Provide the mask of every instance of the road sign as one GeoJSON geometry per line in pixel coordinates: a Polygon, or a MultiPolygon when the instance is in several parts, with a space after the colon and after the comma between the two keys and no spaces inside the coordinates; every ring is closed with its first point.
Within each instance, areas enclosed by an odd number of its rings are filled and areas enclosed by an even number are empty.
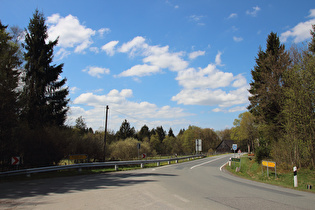
{"type": "Polygon", "coordinates": [[[267,161],[262,161],[262,164],[263,166],[274,167],[276,166],[276,163],[275,162],[267,161]]]}
{"type": "Polygon", "coordinates": [[[201,152],[202,150],[202,140],[201,139],[197,139],[195,140],[196,148],[196,152],[201,152]]]}
{"type": "Polygon", "coordinates": [[[84,160],[88,158],[89,157],[85,154],[77,154],[73,155],[69,155],[69,159],[72,160],[84,160]]]}
{"type": "Polygon", "coordinates": [[[146,154],[144,153],[141,155],[143,159],[146,158],[146,154]]]}
{"type": "Polygon", "coordinates": [[[237,144],[232,144],[232,149],[235,151],[237,148],[237,144]]]}
{"type": "Polygon", "coordinates": [[[20,163],[20,157],[12,157],[11,160],[11,164],[14,165],[19,165],[20,163]]]}
{"type": "Polygon", "coordinates": [[[231,158],[231,161],[240,162],[240,158],[231,158]]]}

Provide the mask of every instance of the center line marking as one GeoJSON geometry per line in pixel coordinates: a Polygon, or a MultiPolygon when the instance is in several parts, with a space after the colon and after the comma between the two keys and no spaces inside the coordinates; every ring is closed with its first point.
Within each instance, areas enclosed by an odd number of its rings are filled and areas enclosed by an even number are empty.
{"type": "Polygon", "coordinates": [[[196,167],[201,166],[208,163],[218,160],[224,158],[226,158],[226,156],[218,158],[202,163],[191,167],[190,169],[192,169],[196,167]]]}

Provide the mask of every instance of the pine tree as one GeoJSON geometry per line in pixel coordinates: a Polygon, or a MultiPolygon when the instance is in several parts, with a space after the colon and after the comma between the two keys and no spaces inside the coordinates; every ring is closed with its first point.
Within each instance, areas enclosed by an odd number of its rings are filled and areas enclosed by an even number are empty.
{"type": "Polygon", "coordinates": [[[134,127],[131,127],[129,122],[125,119],[122,123],[119,130],[116,135],[119,139],[124,140],[128,138],[136,136],[135,135],[135,131],[134,127]]]}
{"type": "Polygon", "coordinates": [[[18,123],[18,101],[19,93],[17,90],[19,78],[19,73],[18,69],[21,64],[20,48],[18,44],[14,41],[12,36],[7,32],[7,26],[2,25],[0,20],[0,149],[1,159],[5,157],[9,157],[15,154],[16,145],[13,141],[13,133],[18,123]]]}
{"type": "Polygon", "coordinates": [[[285,50],[285,46],[281,44],[279,38],[276,33],[271,32],[268,37],[267,42],[267,47],[265,52],[259,49],[258,56],[254,70],[251,71],[253,80],[250,84],[250,88],[249,91],[251,95],[249,98],[250,104],[248,107],[249,111],[253,114],[256,120],[261,125],[271,141],[273,140],[277,141],[279,137],[282,122],[281,113],[283,106],[284,97],[283,96],[283,88],[285,84],[283,77],[284,72],[286,71],[290,64],[289,54],[285,50]]]}
{"type": "Polygon", "coordinates": [[[313,52],[314,54],[315,52],[315,23],[313,26],[312,24],[312,29],[314,29],[310,31],[312,38],[311,42],[309,44],[309,51],[313,52]]]}
{"type": "Polygon", "coordinates": [[[67,96],[69,92],[67,88],[63,87],[66,82],[65,78],[60,80],[59,77],[62,72],[63,64],[57,65],[52,65],[53,57],[53,48],[58,44],[58,39],[48,42],[47,37],[48,39],[47,27],[45,24],[45,19],[42,13],[39,13],[37,9],[29,23],[28,30],[26,31],[25,42],[25,48],[26,52],[24,56],[26,62],[25,67],[25,71],[24,102],[25,105],[24,110],[24,117],[30,126],[31,127],[49,125],[62,126],[65,122],[68,109],[68,101],[67,96]]]}

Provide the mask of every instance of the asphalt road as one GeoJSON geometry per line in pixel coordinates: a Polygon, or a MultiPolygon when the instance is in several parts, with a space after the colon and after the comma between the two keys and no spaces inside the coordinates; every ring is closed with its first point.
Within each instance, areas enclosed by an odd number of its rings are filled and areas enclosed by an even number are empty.
{"type": "Polygon", "coordinates": [[[189,162],[145,169],[122,172],[107,173],[103,174],[35,180],[19,182],[0,183],[0,209],[69,209],[73,210],[78,209],[287,209],[315,209],[315,194],[288,189],[242,179],[231,175],[225,172],[220,171],[220,167],[225,163],[231,155],[213,157],[201,159],[189,162]]]}

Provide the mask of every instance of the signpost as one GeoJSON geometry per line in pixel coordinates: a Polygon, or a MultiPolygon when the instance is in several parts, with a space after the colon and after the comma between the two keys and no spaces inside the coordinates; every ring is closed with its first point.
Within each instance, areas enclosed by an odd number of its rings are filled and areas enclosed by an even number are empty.
{"type": "Polygon", "coordinates": [[[85,154],[76,154],[72,155],[69,155],[69,159],[72,160],[84,160],[88,158],[89,157],[85,154]]]}
{"type": "Polygon", "coordinates": [[[234,151],[234,156],[232,157],[235,157],[235,150],[237,150],[237,144],[232,144],[232,148],[234,151]]]}
{"type": "Polygon", "coordinates": [[[196,148],[196,153],[203,151],[202,150],[202,140],[201,139],[197,139],[195,140],[196,148]]]}
{"type": "Polygon", "coordinates": [[[231,161],[240,162],[240,158],[231,158],[231,161]]]}
{"type": "Polygon", "coordinates": [[[139,153],[141,146],[141,144],[139,143],[137,143],[138,155],[138,159],[139,157],[139,153]]]}
{"type": "Polygon", "coordinates": [[[276,162],[268,161],[264,161],[263,159],[262,163],[262,167],[265,166],[267,167],[267,175],[269,178],[269,167],[274,168],[275,168],[275,179],[276,177],[276,162]]]}

